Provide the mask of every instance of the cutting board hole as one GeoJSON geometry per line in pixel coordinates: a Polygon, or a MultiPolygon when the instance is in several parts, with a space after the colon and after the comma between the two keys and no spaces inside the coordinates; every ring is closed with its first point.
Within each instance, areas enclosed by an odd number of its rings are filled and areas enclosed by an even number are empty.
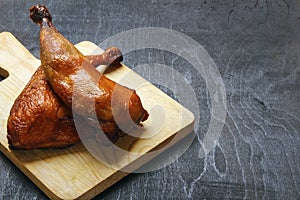
{"type": "Polygon", "coordinates": [[[8,71],[4,69],[0,66],[0,82],[7,78],[9,75],[8,71]]]}

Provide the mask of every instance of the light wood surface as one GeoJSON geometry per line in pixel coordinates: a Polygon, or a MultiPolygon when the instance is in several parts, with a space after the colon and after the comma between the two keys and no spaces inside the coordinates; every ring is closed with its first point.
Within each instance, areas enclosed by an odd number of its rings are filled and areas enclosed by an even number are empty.
{"type": "MultiPolygon", "coordinates": [[[[87,199],[95,196],[128,174],[118,169],[106,166],[91,155],[86,149],[82,143],[80,143],[64,149],[50,149],[25,151],[9,149],[6,137],[6,124],[10,109],[14,101],[20,93],[40,63],[13,35],[7,32],[1,32],[0,37],[0,74],[5,75],[5,69],[8,73],[8,77],[0,83],[0,150],[26,175],[44,192],[52,199],[87,199]]],[[[143,136],[147,138],[130,141],[122,141],[128,144],[129,151],[138,152],[137,156],[125,157],[120,161],[120,169],[136,163],[135,168],[139,167],[141,163],[148,161],[149,157],[145,157],[146,153],[162,147],[176,136],[174,142],[177,142],[188,135],[193,129],[194,117],[192,113],[134,72],[124,65],[113,71],[105,74],[110,78],[128,87],[136,89],[145,107],[150,113],[150,119],[145,122],[143,136]],[[163,109],[164,114],[163,122],[152,108],[157,106],[163,109]],[[144,162],[136,162],[142,160],[144,162]]],[[[84,54],[98,53],[102,51],[101,49],[91,42],[84,41],[75,46],[84,54]]]]}

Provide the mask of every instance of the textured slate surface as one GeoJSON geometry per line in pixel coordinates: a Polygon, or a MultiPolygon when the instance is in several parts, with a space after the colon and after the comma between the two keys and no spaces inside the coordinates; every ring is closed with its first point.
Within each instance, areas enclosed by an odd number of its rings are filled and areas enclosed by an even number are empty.
{"type": "MultiPolygon", "coordinates": [[[[54,22],[58,30],[74,43],[86,40],[99,43],[110,36],[129,29],[140,27],[164,27],[179,31],[189,36],[205,47],[217,65],[226,87],[228,112],[225,125],[217,146],[204,158],[199,159],[200,142],[206,132],[210,118],[210,102],[208,92],[202,77],[194,72],[185,60],[170,53],[148,49],[129,53],[125,57],[125,64],[132,67],[145,63],[156,62],[166,64],[181,72],[191,84],[196,92],[201,110],[200,128],[193,143],[186,153],[176,162],[160,170],[142,174],[132,174],[95,198],[98,199],[263,199],[300,199],[300,193],[300,57],[300,2],[296,0],[222,0],[156,1],[147,2],[123,1],[72,1],[46,2],[53,14],[54,22]]],[[[35,56],[39,57],[38,28],[28,19],[28,8],[39,1],[4,1],[0,0],[0,31],[11,31],[35,56]]],[[[0,153],[0,199],[46,199],[47,197],[10,162],[4,155],[0,153]]]]}

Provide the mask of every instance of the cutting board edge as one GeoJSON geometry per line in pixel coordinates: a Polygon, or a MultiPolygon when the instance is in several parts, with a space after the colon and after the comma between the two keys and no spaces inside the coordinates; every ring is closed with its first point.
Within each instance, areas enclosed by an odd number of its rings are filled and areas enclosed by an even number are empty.
{"type": "Polygon", "coordinates": [[[53,199],[61,199],[56,195],[48,188],[27,168],[25,166],[15,155],[8,147],[8,149],[6,148],[2,145],[0,145],[0,149],[3,154],[22,172],[26,177],[30,180],[50,198],[53,199]]]}
{"type": "MultiPolygon", "coordinates": [[[[83,200],[92,198],[98,195],[125,177],[129,175],[135,171],[129,172],[125,172],[121,170],[117,170],[113,175],[111,175],[108,179],[104,180],[110,182],[107,184],[103,184],[103,182],[101,182],[96,185],[88,190],[88,191],[77,197],[75,199],[83,200]],[[106,185],[106,187],[101,188],[101,184],[106,185]]],[[[180,130],[177,132],[173,134],[165,140],[160,143],[150,150],[147,153],[154,150],[161,148],[164,144],[164,143],[168,143],[170,139],[172,139],[175,135],[179,135],[179,136],[173,145],[168,148],[174,147],[172,146],[175,145],[183,139],[186,138],[191,135],[194,129],[194,119],[192,119],[192,121],[180,130]]],[[[142,157],[146,155],[146,153],[145,154],[131,163],[130,164],[130,165],[140,161],[140,159],[144,159],[142,157]]],[[[145,162],[144,164],[145,164],[160,154],[158,154],[153,157],[145,162]]],[[[143,166],[144,165],[141,165],[136,167],[136,169],[143,166]]]]}

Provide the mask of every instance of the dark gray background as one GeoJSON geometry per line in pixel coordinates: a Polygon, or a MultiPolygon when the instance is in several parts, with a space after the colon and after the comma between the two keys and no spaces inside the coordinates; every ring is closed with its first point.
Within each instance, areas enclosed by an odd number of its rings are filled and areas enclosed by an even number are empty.
{"type": "MultiPolygon", "coordinates": [[[[208,91],[203,80],[184,59],[170,53],[151,49],[135,51],[125,55],[124,63],[130,67],[145,63],[158,62],[173,67],[187,78],[196,92],[201,110],[200,128],[194,141],[189,149],[178,161],[163,169],[148,173],[130,175],[99,195],[96,199],[243,199],[300,199],[300,47],[299,32],[300,22],[300,2],[296,0],[231,0],[149,1],[107,1],[49,1],[45,3],[53,15],[54,24],[63,35],[75,44],[85,39],[98,44],[108,37],[123,31],[139,27],[164,27],[179,31],[194,39],[206,49],[215,62],[222,76],[226,88],[228,112],[225,125],[217,146],[209,154],[206,158],[199,158],[200,142],[205,135],[210,118],[210,103],[208,91]]],[[[28,17],[28,8],[39,1],[4,1],[0,0],[0,31],[11,31],[35,56],[39,57],[38,28],[28,17]]],[[[45,199],[48,198],[2,154],[0,154],[0,199],[45,199]]]]}

